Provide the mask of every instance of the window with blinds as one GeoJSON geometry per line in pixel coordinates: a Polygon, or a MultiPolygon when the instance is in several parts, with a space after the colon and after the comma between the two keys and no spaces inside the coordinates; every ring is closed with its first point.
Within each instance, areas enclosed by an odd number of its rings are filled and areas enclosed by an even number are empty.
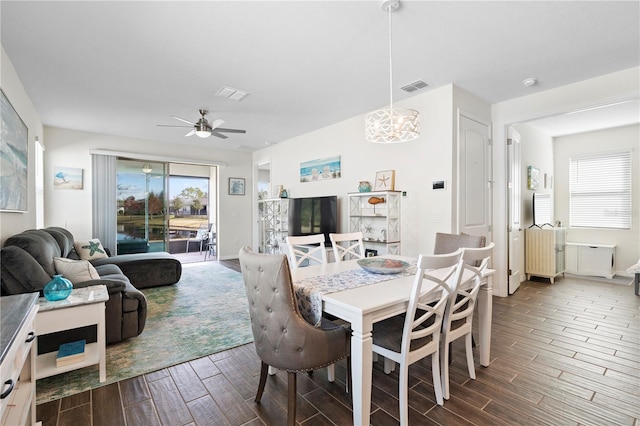
{"type": "Polygon", "coordinates": [[[623,229],[630,229],[631,223],[631,151],[583,155],[570,159],[570,227],[576,227],[623,229]]]}

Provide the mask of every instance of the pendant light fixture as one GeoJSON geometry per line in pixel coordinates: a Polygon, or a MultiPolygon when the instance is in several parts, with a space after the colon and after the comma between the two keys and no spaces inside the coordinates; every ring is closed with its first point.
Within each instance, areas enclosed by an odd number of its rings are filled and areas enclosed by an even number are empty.
{"type": "Polygon", "coordinates": [[[381,6],[382,10],[388,12],[389,26],[389,71],[390,79],[389,83],[390,95],[390,103],[388,107],[371,112],[365,116],[365,139],[370,142],[375,143],[399,143],[413,140],[419,137],[419,114],[415,109],[394,108],[393,103],[393,74],[392,51],[392,12],[399,8],[400,0],[384,0],[381,6]]]}
{"type": "Polygon", "coordinates": [[[142,169],[143,173],[148,174],[152,172],[152,168],[150,163],[146,162],[148,163],[144,163],[142,169]]]}

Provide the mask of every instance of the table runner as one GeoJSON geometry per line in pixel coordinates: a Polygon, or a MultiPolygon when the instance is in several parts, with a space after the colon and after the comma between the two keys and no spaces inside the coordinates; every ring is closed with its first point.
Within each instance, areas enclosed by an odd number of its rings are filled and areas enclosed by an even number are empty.
{"type": "Polygon", "coordinates": [[[299,310],[302,316],[309,322],[317,327],[321,325],[322,311],[322,295],[359,287],[395,279],[415,274],[415,261],[412,261],[410,267],[398,274],[376,274],[368,272],[362,269],[351,270],[329,275],[322,275],[294,281],[293,285],[299,310]]]}

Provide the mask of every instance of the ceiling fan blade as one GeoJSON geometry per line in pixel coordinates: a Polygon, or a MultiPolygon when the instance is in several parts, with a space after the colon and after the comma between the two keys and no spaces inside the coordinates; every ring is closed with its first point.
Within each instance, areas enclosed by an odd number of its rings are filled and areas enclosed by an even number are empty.
{"type": "Polygon", "coordinates": [[[217,128],[223,124],[224,124],[225,121],[221,119],[215,119],[211,124],[211,126],[212,130],[217,128]]]}
{"type": "Polygon", "coordinates": [[[225,128],[216,128],[215,130],[219,132],[236,133],[246,133],[246,130],[235,129],[225,128]]]}
{"type": "Polygon", "coordinates": [[[156,126],[163,127],[192,127],[194,126],[190,126],[174,125],[169,125],[159,124],[156,126]]]}
{"type": "Polygon", "coordinates": [[[214,129],[211,134],[212,135],[222,139],[226,139],[229,137],[223,134],[218,132],[218,129],[214,129]]]}
{"type": "Polygon", "coordinates": [[[178,120],[192,125],[196,125],[196,123],[174,116],[170,116],[173,118],[178,120]]]}
{"type": "Polygon", "coordinates": [[[191,135],[195,134],[195,129],[192,130],[186,134],[185,133],[185,137],[191,136],[191,135]]]}

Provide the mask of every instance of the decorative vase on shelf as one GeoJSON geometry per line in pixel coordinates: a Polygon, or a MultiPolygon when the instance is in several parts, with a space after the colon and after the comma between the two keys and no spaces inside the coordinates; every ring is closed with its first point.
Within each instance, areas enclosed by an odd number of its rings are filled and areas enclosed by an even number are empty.
{"type": "Polygon", "coordinates": [[[64,300],[70,295],[73,288],[71,281],[65,278],[61,275],[54,275],[52,280],[46,284],[43,290],[45,298],[50,301],[64,300]]]}
{"type": "Polygon", "coordinates": [[[366,181],[361,181],[359,182],[358,191],[361,192],[370,192],[372,188],[370,182],[366,181]]]}

